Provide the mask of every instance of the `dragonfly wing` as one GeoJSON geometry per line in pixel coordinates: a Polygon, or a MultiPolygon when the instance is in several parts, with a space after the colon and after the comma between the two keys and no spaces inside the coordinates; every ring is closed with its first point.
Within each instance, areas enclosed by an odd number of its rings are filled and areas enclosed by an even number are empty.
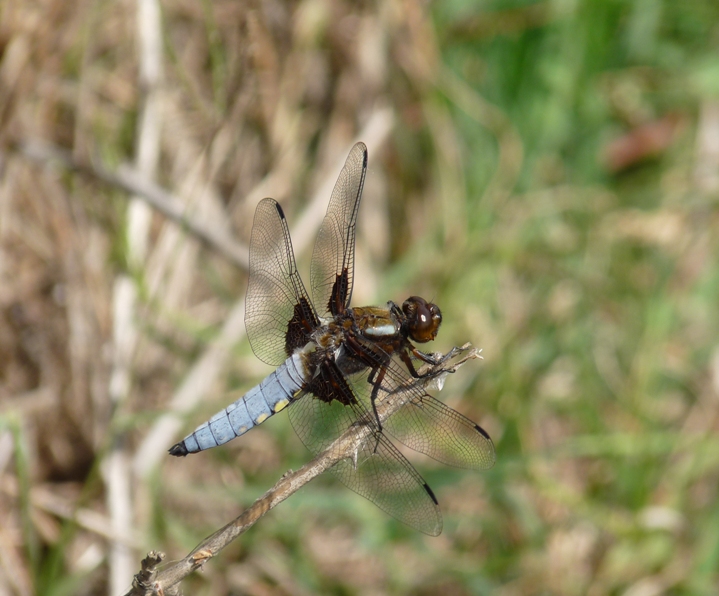
{"type": "Polygon", "coordinates": [[[415,388],[409,392],[407,403],[396,413],[385,421],[384,425],[389,434],[407,446],[445,464],[461,468],[486,469],[493,467],[495,460],[495,453],[493,444],[488,434],[477,424],[427,393],[415,388]]]}
{"type": "Polygon", "coordinates": [[[274,199],[266,198],[258,204],[255,214],[250,245],[250,263],[245,318],[248,337],[254,352],[258,358],[271,365],[279,366],[298,348],[304,347],[309,340],[309,335],[319,324],[315,311],[297,269],[286,219],[280,206],[274,199]]]}
{"type": "Polygon", "coordinates": [[[342,313],[349,306],[352,291],[354,268],[356,223],[367,166],[367,149],[364,143],[357,143],[352,148],[333,190],[328,208],[314,247],[311,266],[311,284],[313,298],[321,316],[326,317],[342,313]]]}
{"type": "Polygon", "coordinates": [[[288,412],[293,427],[304,444],[316,455],[331,447],[339,437],[351,428],[361,435],[356,451],[340,461],[330,469],[331,473],[352,490],[371,501],[388,514],[426,534],[437,535],[441,532],[442,522],[437,500],[428,485],[408,460],[394,447],[389,439],[378,429],[374,415],[364,402],[357,399],[352,387],[367,384],[367,371],[353,375],[351,379],[346,379],[332,361],[323,366],[314,387],[310,386],[311,393],[295,403],[288,412]]]}
{"type": "MultiPolygon", "coordinates": [[[[382,369],[381,389],[378,393],[378,402],[385,396],[405,404],[382,422],[383,427],[393,437],[412,449],[425,454],[443,463],[461,468],[484,469],[491,468],[495,461],[495,450],[489,435],[478,425],[471,420],[427,393],[424,387],[445,369],[440,364],[430,376],[418,379],[411,376],[405,367],[395,358],[391,358],[377,346],[365,340],[361,340],[364,354],[373,354],[378,367],[382,369]]],[[[363,386],[355,386],[355,392],[365,404],[370,398],[372,387],[370,382],[363,386]]]]}

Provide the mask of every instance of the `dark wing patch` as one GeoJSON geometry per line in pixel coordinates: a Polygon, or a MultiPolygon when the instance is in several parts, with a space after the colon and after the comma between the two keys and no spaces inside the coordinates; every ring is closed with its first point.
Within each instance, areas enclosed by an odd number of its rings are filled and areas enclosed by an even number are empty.
{"type": "Polygon", "coordinates": [[[345,406],[351,406],[357,403],[354,395],[344,376],[339,370],[333,361],[328,360],[320,364],[318,373],[315,377],[308,385],[308,390],[313,393],[316,398],[328,404],[335,401],[345,406]]]}
{"type": "Polygon", "coordinates": [[[285,339],[285,355],[291,356],[295,349],[305,346],[310,340],[312,332],[317,327],[318,322],[314,314],[314,310],[305,297],[300,297],[293,310],[293,315],[287,326],[287,331],[285,339]]]}
{"type": "Polygon", "coordinates": [[[318,325],[316,313],[297,270],[288,227],[283,211],[276,201],[267,197],[258,204],[255,214],[250,245],[250,264],[245,317],[247,332],[254,353],[263,361],[271,365],[278,366],[296,349],[305,346],[308,330],[318,325]]]}
{"type": "Polygon", "coordinates": [[[351,296],[351,282],[349,278],[349,271],[346,267],[342,269],[341,273],[335,276],[335,280],[331,290],[330,296],[326,307],[328,312],[333,315],[342,313],[349,304],[347,296],[351,296]]]}
{"type": "Polygon", "coordinates": [[[311,268],[311,284],[313,298],[317,307],[327,310],[319,314],[324,317],[340,314],[348,307],[351,299],[354,271],[355,238],[357,217],[367,166],[367,149],[363,143],[357,143],[352,148],[333,190],[328,208],[314,247],[311,268]]]}

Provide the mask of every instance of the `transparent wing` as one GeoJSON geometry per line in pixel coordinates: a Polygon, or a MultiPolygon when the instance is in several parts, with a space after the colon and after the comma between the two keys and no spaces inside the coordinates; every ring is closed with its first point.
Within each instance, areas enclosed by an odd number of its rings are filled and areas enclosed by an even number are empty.
{"type": "MultiPolygon", "coordinates": [[[[411,464],[378,429],[374,416],[363,403],[352,397],[345,396],[341,398],[346,404],[336,400],[328,402],[326,391],[318,390],[323,398],[308,394],[289,408],[289,417],[297,434],[310,451],[316,455],[322,452],[347,430],[354,428],[365,437],[358,448],[354,458],[341,460],[330,471],[349,488],[374,503],[388,514],[426,534],[437,535],[441,532],[442,525],[441,514],[435,497],[430,488],[411,464]]],[[[353,375],[351,386],[367,385],[367,372],[353,375]]],[[[334,375],[342,375],[335,368],[334,375]]]]}
{"type": "Polygon", "coordinates": [[[479,469],[489,469],[495,464],[495,453],[493,444],[488,434],[479,426],[458,412],[426,393],[412,389],[409,400],[401,409],[383,423],[388,433],[413,450],[423,453],[445,464],[462,468],[479,469]]]}
{"type": "Polygon", "coordinates": [[[367,165],[367,149],[363,143],[357,143],[352,148],[333,190],[328,208],[314,247],[311,268],[311,284],[313,298],[321,316],[335,315],[344,311],[348,306],[351,298],[354,272],[355,236],[357,214],[361,198],[367,165]]]}
{"type": "Polygon", "coordinates": [[[332,472],[349,488],[371,501],[391,516],[428,535],[436,536],[440,534],[442,529],[442,519],[436,498],[430,488],[412,465],[392,444],[383,433],[379,433],[372,436],[362,444],[356,463],[346,459],[341,461],[332,468],[332,472]]]}
{"type": "MultiPolygon", "coordinates": [[[[443,463],[461,468],[484,469],[491,468],[495,461],[495,450],[489,435],[477,424],[427,393],[424,386],[445,369],[440,364],[429,377],[418,379],[411,377],[403,365],[393,359],[389,359],[384,351],[369,342],[363,341],[364,355],[372,354],[384,371],[378,401],[385,399],[400,400],[404,405],[383,421],[383,430],[413,450],[423,453],[443,463]]],[[[353,388],[363,402],[367,403],[371,395],[372,385],[368,383],[353,388]]]]}
{"type": "Polygon", "coordinates": [[[274,199],[266,198],[257,205],[251,236],[249,278],[246,302],[245,321],[248,337],[254,352],[258,358],[271,365],[278,366],[298,347],[304,346],[309,339],[309,332],[319,324],[314,309],[297,270],[287,223],[282,209],[274,199]]]}

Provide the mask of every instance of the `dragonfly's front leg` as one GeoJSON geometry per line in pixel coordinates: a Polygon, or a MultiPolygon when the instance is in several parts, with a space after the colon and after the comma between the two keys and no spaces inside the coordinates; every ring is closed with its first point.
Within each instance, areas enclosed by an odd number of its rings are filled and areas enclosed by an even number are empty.
{"type": "Polygon", "coordinates": [[[443,355],[428,354],[419,350],[412,345],[406,349],[400,352],[400,357],[407,367],[411,375],[415,378],[420,379],[430,376],[436,372],[435,368],[451,360],[458,354],[468,349],[464,347],[453,347],[450,351],[443,355]],[[410,357],[410,353],[423,362],[431,366],[425,373],[419,373],[416,369],[410,357]]]}

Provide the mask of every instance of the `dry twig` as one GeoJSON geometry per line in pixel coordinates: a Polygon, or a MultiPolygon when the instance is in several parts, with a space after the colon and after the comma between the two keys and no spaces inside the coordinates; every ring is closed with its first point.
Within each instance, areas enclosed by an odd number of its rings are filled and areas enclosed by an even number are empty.
{"type": "MultiPolygon", "coordinates": [[[[143,570],[136,576],[132,589],[124,596],[150,596],[172,588],[192,572],[200,568],[209,559],[216,555],[233,540],[253,526],[259,519],[310,481],[344,459],[353,459],[362,444],[370,438],[374,428],[368,425],[357,425],[348,429],[326,450],[297,471],[289,471],[266,493],[234,520],[204,540],[184,558],[161,570],[155,570],[148,575],[143,560],[143,570]]],[[[446,375],[454,372],[468,360],[481,357],[477,349],[466,344],[460,348],[455,348],[446,355],[444,363],[422,368],[423,379],[410,381],[419,383],[425,388],[436,387],[440,388],[446,375]]],[[[394,391],[378,400],[377,411],[380,421],[385,420],[406,404],[406,393],[394,391]]],[[[304,399],[313,399],[310,395],[304,399]]]]}
{"type": "Polygon", "coordinates": [[[247,247],[233,239],[223,226],[200,220],[190,212],[179,198],[144,176],[134,168],[125,164],[119,166],[115,171],[111,171],[98,161],[89,162],[74,157],[67,151],[51,144],[35,140],[25,140],[17,144],[19,151],[27,157],[39,163],[56,163],[70,170],[104,182],[112,186],[123,189],[135,198],[139,198],[176,223],[210,247],[215,249],[238,267],[246,269],[249,262],[247,247]]]}

